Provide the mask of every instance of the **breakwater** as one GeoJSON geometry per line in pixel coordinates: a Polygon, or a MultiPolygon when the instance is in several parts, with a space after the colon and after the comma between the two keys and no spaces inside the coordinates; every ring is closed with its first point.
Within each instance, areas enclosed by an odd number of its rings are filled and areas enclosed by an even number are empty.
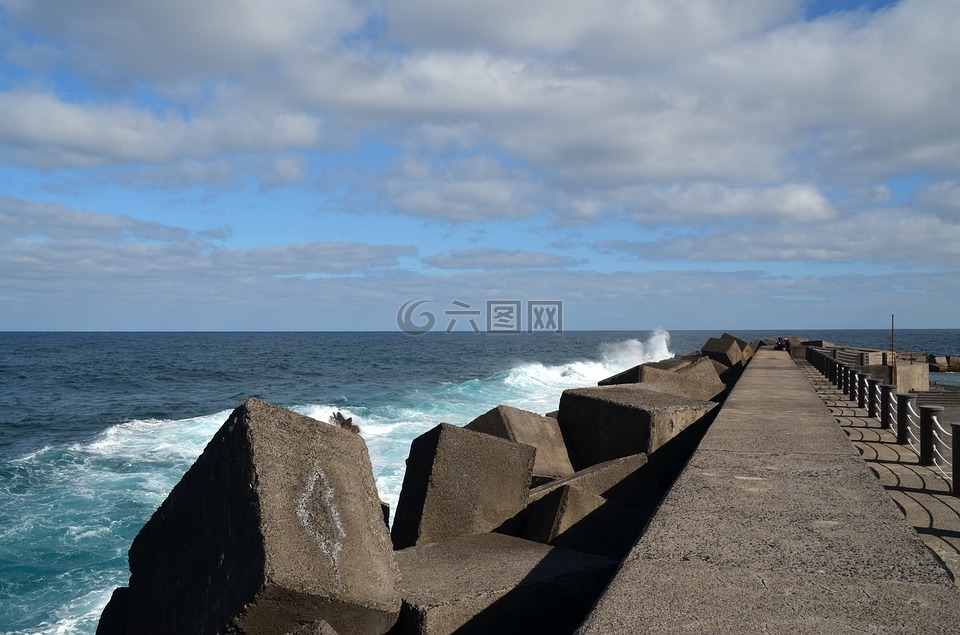
{"type": "Polygon", "coordinates": [[[325,425],[254,398],[238,408],[136,538],[130,553],[131,583],[115,592],[101,619],[98,633],[209,632],[291,633],[300,629],[331,628],[340,633],[488,631],[493,626],[549,625],[550,632],[570,631],[580,622],[655,509],[689,451],[753,353],[752,346],[727,336],[708,340],[698,355],[636,367],[603,383],[564,391],[557,411],[544,415],[500,406],[462,427],[441,424],[413,441],[392,529],[383,522],[363,443],[355,432],[325,425]],[[357,573],[381,571],[376,577],[357,573]]]}
{"type": "MultiPolygon", "coordinates": [[[[131,586],[118,591],[104,613],[100,632],[167,632],[173,616],[190,619],[190,632],[405,632],[573,631],[582,623],[588,633],[606,613],[624,614],[612,595],[627,563],[649,534],[643,531],[652,517],[662,522],[661,497],[683,491],[670,486],[712,421],[731,411],[722,403],[731,389],[744,393],[737,379],[756,350],[790,360],[786,353],[726,336],[706,341],[699,355],[631,368],[592,387],[564,390],[558,410],[546,416],[500,406],[462,428],[441,424],[413,442],[391,535],[392,549],[349,548],[358,531],[381,546],[388,535],[369,483],[346,496],[324,474],[329,461],[362,465],[364,452],[329,451],[330,441],[310,437],[353,434],[348,431],[296,419],[291,449],[258,429],[283,430],[293,414],[253,399],[240,407],[210,445],[234,447],[231,453],[205,452],[144,529],[131,552],[131,586]],[[244,528],[239,548],[230,534],[206,528],[209,542],[200,552],[219,554],[213,565],[144,565],[142,554],[154,554],[163,543],[183,550],[196,509],[206,509],[211,478],[230,471],[223,456],[243,457],[239,474],[227,479],[243,494],[238,519],[232,519],[229,507],[215,516],[223,526],[244,528]],[[142,571],[159,571],[169,580],[192,580],[208,593],[201,602],[193,591],[172,608],[163,586],[142,571]],[[254,478],[284,471],[284,457],[302,456],[304,448],[314,448],[302,461],[313,466],[287,478],[254,478]],[[372,567],[366,558],[375,558],[373,585],[344,574],[372,567]],[[212,571],[222,580],[245,579],[243,585],[211,585],[212,571]],[[144,598],[151,600],[150,619],[145,621],[144,598]],[[165,537],[171,527],[178,528],[180,539],[165,537]],[[221,625],[197,630],[198,623],[221,625]]],[[[787,399],[781,412],[789,417],[793,404],[787,399]]]]}

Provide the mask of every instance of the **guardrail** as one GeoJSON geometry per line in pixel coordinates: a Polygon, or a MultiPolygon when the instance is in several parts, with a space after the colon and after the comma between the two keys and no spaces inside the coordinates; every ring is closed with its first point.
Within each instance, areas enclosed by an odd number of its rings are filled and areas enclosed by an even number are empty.
{"type": "Polygon", "coordinates": [[[920,465],[934,467],[950,482],[953,495],[960,497],[960,482],[953,477],[955,465],[960,465],[960,443],[954,443],[954,439],[960,439],[960,423],[945,424],[940,421],[944,408],[940,406],[917,405],[917,395],[912,393],[896,393],[896,387],[871,378],[867,373],[857,371],[853,365],[844,363],[822,349],[814,347],[807,347],[807,360],[858,407],[867,411],[867,417],[877,419],[882,429],[892,429],[895,425],[896,443],[909,446],[917,453],[920,465]]]}

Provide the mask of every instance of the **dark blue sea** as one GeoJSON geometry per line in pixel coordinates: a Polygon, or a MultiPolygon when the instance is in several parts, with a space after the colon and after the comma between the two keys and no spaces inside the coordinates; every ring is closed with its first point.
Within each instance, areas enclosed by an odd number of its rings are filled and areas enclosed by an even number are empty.
{"type": "MultiPolygon", "coordinates": [[[[0,333],[0,633],[94,633],[100,612],[114,587],[127,583],[126,552],[134,536],[236,406],[255,395],[325,422],[335,410],[354,418],[369,448],[380,496],[395,508],[410,440],[442,421],[462,425],[500,403],[546,413],[556,408],[562,389],[589,384],[636,364],[695,350],[717,332],[697,331],[653,332],[569,332],[561,334],[429,333],[418,337],[396,333],[0,333]]],[[[890,331],[732,331],[745,340],[789,335],[872,348],[890,347],[890,331]]],[[[897,350],[960,355],[960,330],[897,331],[897,350]]],[[[955,375],[939,375],[939,381],[960,384],[955,375]]]]}

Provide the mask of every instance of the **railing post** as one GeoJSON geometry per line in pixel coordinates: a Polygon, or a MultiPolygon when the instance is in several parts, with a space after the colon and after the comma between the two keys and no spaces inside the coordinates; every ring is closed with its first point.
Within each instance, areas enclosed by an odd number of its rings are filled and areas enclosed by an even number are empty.
{"type": "Polygon", "coordinates": [[[916,401],[916,395],[908,393],[897,393],[897,444],[903,445],[907,444],[907,431],[909,423],[909,412],[911,407],[916,401]]]}
{"type": "Polygon", "coordinates": [[[848,380],[847,389],[849,400],[853,402],[857,402],[857,391],[858,373],[852,366],[848,372],[848,380]]]}
{"type": "Polygon", "coordinates": [[[960,434],[960,422],[951,424],[952,437],[951,460],[953,467],[952,478],[952,482],[951,486],[953,495],[960,497],[960,484],[956,476],[960,463],[960,444],[958,434],[960,434]]]}
{"type": "Polygon", "coordinates": [[[866,372],[856,372],[857,382],[857,406],[862,409],[867,407],[867,378],[868,376],[866,372]]]}
{"type": "Polygon", "coordinates": [[[934,440],[933,419],[945,409],[941,406],[931,406],[921,405],[920,410],[920,465],[925,466],[933,465],[934,459],[934,440]]]}
{"type": "Polygon", "coordinates": [[[894,422],[893,418],[893,414],[890,402],[896,388],[896,386],[889,384],[884,384],[880,386],[881,395],[880,397],[881,429],[890,429],[894,422]]]}
{"type": "Polygon", "coordinates": [[[868,386],[868,417],[877,419],[879,410],[879,398],[878,387],[881,381],[873,378],[867,380],[868,386]]]}

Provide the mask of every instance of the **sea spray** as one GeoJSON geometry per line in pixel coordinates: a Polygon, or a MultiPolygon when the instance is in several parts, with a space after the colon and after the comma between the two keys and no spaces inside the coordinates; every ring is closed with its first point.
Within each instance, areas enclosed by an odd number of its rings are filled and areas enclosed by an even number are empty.
{"type": "MultiPolygon", "coordinates": [[[[124,371],[118,351],[110,348],[103,377],[128,373],[132,381],[94,380],[72,394],[51,374],[45,359],[29,359],[47,383],[18,388],[20,401],[37,390],[29,410],[7,402],[5,412],[24,416],[24,424],[7,420],[3,431],[36,448],[0,456],[0,590],[0,633],[92,634],[113,588],[127,583],[126,552],[136,534],[238,404],[256,394],[325,423],[335,411],[354,419],[368,447],[380,496],[395,509],[411,440],[443,421],[462,426],[500,403],[543,413],[556,408],[563,389],[588,385],[631,366],[669,356],[669,334],[659,330],[648,337],[568,334],[555,337],[438,336],[432,340],[362,334],[274,335],[118,335],[109,346],[129,345],[131,359],[138,359],[144,347],[157,346],[156,360],[169,348],[170,368],[147,368],[134,362],[124,371]],[[324,353],[330,341],[356,347],[354,358],[342,353],[333,367],[324,353]],[[193,376],[187,381],[176,372],[188,355],[195,355],[193,376]],[[165,411],[195,415],[209,406],[211,415],[163,417],[165,411]],[[122,413],[147,410],[156,415],[122,418],[122,413]],[[149,388],[144,394],[126,392],[134,382],[149,388]],[[261,347],[253,358],[254,343],[261,347]],[[276,347],[290,346],[285,354],[276,347]]],[[[72,359],[69,336],[55,336],[63,348],[48,347],[64,369],[83,363],[94,377],[96,359],[72,359]]],[[[22,347],[25,355],[33,354],[28,342],[22,347]]],[[[107,344],[85,350],[105,350],[107,344]]]]}

